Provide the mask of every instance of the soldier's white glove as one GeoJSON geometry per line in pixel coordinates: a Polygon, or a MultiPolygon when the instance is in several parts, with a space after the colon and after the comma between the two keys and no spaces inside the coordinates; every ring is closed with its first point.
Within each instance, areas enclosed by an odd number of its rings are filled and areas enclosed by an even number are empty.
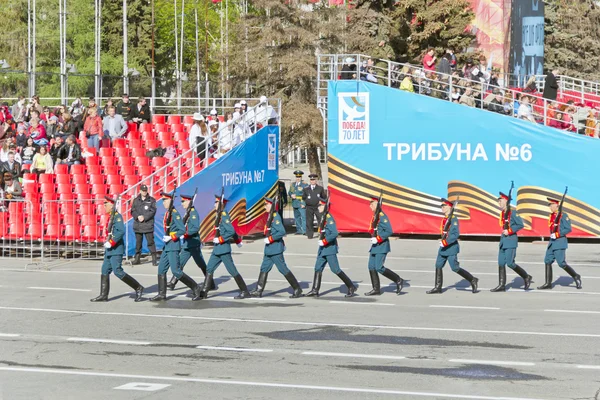
{"type": "Polygon", "coordinates": [[[556,234],[554,233],[552,233],[550,237],[552,238],[550,239],[556,239],[556,234]]]}
{"type": "Polygon", "coordinates": [[[236,243],[236,245],[239,249],[240,248],[244,245],[243,244],[242,242],[238,242],[240,243],[236,243]]]}
{"type": "Polygon", "coordinates": [[[320,247],[324,246],[324,244],[323,240],[319,240],[319,246],[322,246],[320,247]]]}
{"type": "Polygon", "coordinates": [[[213,243],[216,244],[220,244],[219,238],[218,237],[214,237],[216,238],[213,238],[213,243]]]}
{"type": "Polygon", "coordinates": [[[444,246],[442,242],[440,240],[440,248],[443,248],[444,246]]]}
{"type": "Polygon", "coordinates": [[[103,246],[104,246],[104,248],[108,249],[112,248],[112,244],[111,246],[110,242],[105,242],[103,246]]]}
{"type": "Polygon", "coordinates": [[[267,244],[271,244],[270,240],[268,239],[270,238],[264,238],[264,243],[267,244]]]}
{"type": "Polygon", "coordinates": [[[371,237],[371,243],[373,244],[377,244],[378,242],[377,238],[375,237],[371,237]]]}
{"type": "Polygon", "coordinates": [[[164,238],[163,239],[164,243],[168,243],[172,239],[171,236],[166,235],[162,237],[164,238]]]}

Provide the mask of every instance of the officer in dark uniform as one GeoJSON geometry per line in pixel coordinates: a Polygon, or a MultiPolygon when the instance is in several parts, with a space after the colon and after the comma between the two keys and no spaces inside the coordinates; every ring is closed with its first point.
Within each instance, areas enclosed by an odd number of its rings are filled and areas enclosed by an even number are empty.
{"type": "Polygon", "coordinates": [[[144,287],[122,269],[122,261],[124,253],[124,245],[123,238],[125,234],[125,227],[122,216],[114,208],[116,200],[107,196],[104,203],[106,213],[110,215],[109,222],[107,229],[107,240],[104,244],[105,251],[101,275],[101,286],[100,295],[90,300],[93,302],[108,301],[108,296],[110,288],[109,274],[114,271],[115,275],[125,283],[136,291],[135,303],[141,301],[144,287]]]}
{"type": "MultiPolygon", "coordinates": [[[[231,254],[231,248],[230,241],[235,239],[237,235],[234,228],[231,223],[228,213],[225,209],[227,201],[224,199],[223,209],[219,225],[218,233],[213,240],[214,246],[213,251],[209,260],[207,268],[207,272],[201,293],[201,298],[206,298],[209,290],[213,287],[214,280],[213,275],[220,264],[223,263],[228,271],[234,279],[240,290],[240,294],[233,299],[243,299],[251,297],[243,278],[239,273],[233,261],[231,254]]],[[[220,195],[215,195],[215,210],[218,210],[221,197],[220,195]]],[[[237,246],[241,248],[241,241],[237,246]]]]}
{"type": "MultiPolygon", "coordinates": [[[[371,245],[369,257],[368,268],[372,284],[372,290],[366,293],[365,296],[380,295],[381,293],[378,273],[382,274],[396,284],[396,292],[399,296],[403,287],[403,279],[394,272],[384,266],[387,255],[391,250],[389,239],[393,232],[389,217],[382,211],[380,210],[379,221],[374,230],[377,234],[371,238],[371,245]]],[[[378,198],[372,197],[370,203],[370,207],[374,214],[377,209],[378,198]]]]}
{"type": "Polygon", "coordinates": [[[295,183],[292,183],[288,192],[290,199],[291,197],[296,229],[296,235],[304,235],[306,231],[306,214],[305,203],[302,198],[303,198],[303,189],[308,186],[302,181],[303,171],[297,170],[293,172],[296,178],[295,183]]]}
{"type": "Polygon", "coordinates": [[[442,267],[448,262],[452,270],[468,281],[469,281],[472,287],[472,293],[477,293],[478,278],[474,277],[467,271],[461,268],[457,256],[460,250],[458,239],[460,235],[458,218],[453,215],[451,221],[450,227],[448,232],[444,231],[447,219],[453,207],[453,203],[446,199],[442,198],[441,208],[445,216],[442,220],[441,227],[442,237],[447,233],[446,239],[441,240],[435,265],[435,287],[427,292],[427,294],[442,293],[443,277],[442,267]]]}
{"type": "Polygon", "coordinates": [[[163,236],[164,246],[159,262],[158,271],[158,294],[150,300],[155,301],[159,301],[166,300],[167,281],[166,274],[170,267],[174,276],[191,289],[193,294],[192,300],[198,300],[200,295],[200,288],[194,280],[182,271],[179,262],[179,254],[181,250],[181,240],[185,234],[186,230],[181,217],[177,210],[174,207],[170,216],[169,213],[171,202],[175,200],[173,193],[168,193],[162,192],[161,195],[163,199],[163,205],[166,211],[163,222],[165,235],[163,236]]]}
{"type": "Polygon", "coordinates": [[[315,215],[318,223],[321,217],[318,210],[319,198],[325,198],[326,196],[323,187],[317,184],[317,174],[309,174],[310,183],[303,190],[302,200],[306,203],[306,234],[309,239],[312,239],[314,234],[314,227],[313,229],[315,215]]]}
{"type": "MultiPolygon", "coordinates": [[[[350,297],[354,296],[356,289],[352,281],[340,268],[337,256],[338,250],[338,246],[337,242],[338,232],[335,221],[330,212],[323,216],[326,220],[324,231],[321,231],[321,226],[319,226],[319,235],[324,238],[319,240],[319,245],[312,288],[310,292],[305,295],[308,297],[318,297],[322,278],[322,274],[326,264],[328,264],[332,272],[338,276],[347,287],[348,291],[345,297],[350,297]]],[[[319,212],[323,215],[327,199],[320,198],[319,212]]]]}
{"type": "MultiPolygon", "coordinates": [[[[179,264],[182,271],[190,258],[193,258],[196,264],[201,270],[205,277],[207,267],[201,251],[201,244],[199,232],[200,228],[200,221],[198,213],[193,206],[190,204],[194,196],[190,195],[180,194],[183,207],[186,211],[183,222],[186,228],[186,232],[183,237],[183,241],[181,245],[181,251],[179,255],[179,264]],[[189,216],[187,213],[188,208],[190,205],[189,216]]],[[[170,290],[174,290],[178,280],[174,274],[172,278],[167,286],[170,290]]],[[[216,288],[213,283],[211,290],[217,289],[216,288]]]]}
{"type": "Polygon", "coordinates": [[[266,237],[264,239],[265,246],[263,260],[261,266],[256,290],[251,293],[253,297],[261,297],[266,285],[268,274],[274,264],[282,275],[288,280],[294,292],[290,298],[297,298],[302,296],[302,290],[294,275],[287,266],[284,258],[285,244],[283,240],[286,233],[283,223],[278,213],[272,210],[274,201],[272,198],[265,198],[265,209],[268,214],[272,213],[272,222],[270,228],[265,225],[264,233],[266,237]]]}
{"type": "Polygon", "coordinates": [[[518,245],[518,239],[517,232],[524,227],[523,222],[516,209],[511,210],[508,201],[508,196],[501,192],[498,200],[498,204],[501,211],[499,222],[503,230],[500,238],[498,259],[499,271],[499,285],[495,288],[491,289],[491,292],[498,292],[506,290],[506,266],[512,269],[524,279],[524,290],[529,289],[532,279],[525,270],[515,263],[516,252],[518,245]],[[510,220],[508,225],[508,229],[504,229],[505,213],[510,210],[510,220]]]}
{"type": "Polygon", "coordinates": [[[563,211],[560,217],[556,216],[559,206],[559,200],[548,198],[551,214],[549,219],[550,233],[550,239],[545,256],[545,277],[546,279],[545,284],[537,288],[539,289],[552,289],[552,282],[553,278],[552,269],[552,263],[556,260],[559,266],[565,270],[575,281],[577,289],[582,289],[581,276],[571,267],[566,263],[566,250],[568,247],[567,235],[572,231],[571,223],[567,214],[563,211]],[[556,228],[558,225],[558,231],[556,228]]]}

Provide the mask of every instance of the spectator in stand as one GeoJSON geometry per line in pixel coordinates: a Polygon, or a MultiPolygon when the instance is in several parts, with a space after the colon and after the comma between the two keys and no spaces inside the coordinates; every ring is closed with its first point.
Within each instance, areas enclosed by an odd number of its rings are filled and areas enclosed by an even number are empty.
{"type": "Polygon", "coordinates": [[[129,98],[128,94],[124,94],[123,93],[121,102],[119,102],[116,109],[116,113],[122,116],[125,121],[127,121],[131,120],[133,113],[133,107],[129,99],[129,98]]]}
{"type": "Polygon", "coordinates": [[[116,107],[109,107],[107,110],[108,114],[104,117],[103,122],[103,128],[104,136],[110,138],[111,142],[115,139],[123,137],[127,131],[128,126],[121,115],[116,114],[116,107]]]}
{"type": "Polygon", "coordinates": [[[367,70],[366,81],[373,83],[377,83],[378,82],[376,77],[374,76],[374,72],[372,67],[369,67],[367,70]]]}
{"type": "Polygon", "coordinates": [[[514,104],[511,93],[510,92],[506,92],[504,96],[503,102],[504,112],[505,114],[510,116],[514,116],[514,104]]]}
{"type": "Polygon", "coordinates": [[[54,140],[54,142],[51,147],[49,153],[51,157],[54,164],[57,164],[58,158],[58,154],[60,149],[63,145],[64,144],[63,137],[61,136],[57,136],[54,140]]]}
{"type": "Polygon", "coordinates": [[[546,120],[546,125],[551,126],[550,123],[552,120],[556,118],[556,114],[558,110],[556,103],[553,101],[547,101],[546,120]]]}
{"type": "Polygon", "coordinates": [[[343,80],[352,80],[357,79],[357,66],[356,66],[354,58],[348,56],[345,60],[345,64],[342,65],[342,69],[341,71],[340,78],[343,80]]]}
{"type": "Polygon", "coordinates": [[[46,130],[43,125],[39,124],[39,119],[33,117],[30,121],[29,136],[33,138],[34,143],[39,146],[44,146],[48,144],[47,133],[46,135],[46,130]]]}
{"type": "Polygon", "coordinates": [[[453,49],[449,48],[446,50],[446,54],[450,55],[449,56],[450,64],[452,71],[455,71],[456,69],[457,63],[457,59],[454,53],[453,49]]]}
{"type": "Polygon", "coordinates": [[[199,113],[194,113],[192,119],[194,122],[190,130],[188,139],[190,146],[190,148],[194,148],[198,157],[204,159],[206,147],[207,133],[206,125],[204,121],[204,117],[199,113]]]}
{"type": "Polygon", "coordinates": [[[108,114],[108,109],[111,107],[115,107],[116,110],[116,107],[112,99],[108,99],[105,104],[105,105],[101,111],[101,117],[105,118],[108,114]]]}
{"type": "Polygon", "coordinates": [[[63,116],[63,124],[57,136],[60,136],[63,140],[67,137],[71,135],[76,135],[77,133],[77,124],[72,118],[71,114],[69,113],[64,113],[63,116]]]}
{"type": "Polygon", "coordinates": [[[6,174],[7,173],[11,174],[14,179],[18,179],[21,175],[21,164],[15,160],[15,151],[9,151],[8,156],[8,160],[2,164],[2,171],[6,174]]]}
{"type": "Polygon", "coordinates": [[[59,126],[62,125],[63,121],[63,115],[66,111],[66,106],[64,105],[59,105],[59,106],[55,108],[54,113],[57,118],[58,118],[59,126]]]}
{"type": "Polygon", "coordinates": [[[536,123],[536,121],[533,115],[532,109],[530,105],[530,100],[529,96],[525,95],[521,95],[520,103],[518,109],[517,118],[530,121],[531,122],[536,123]]]}
{"type": "Polygon", "coordinates": [[[523,93],[536,93],[537,91],[536,79],[534,75],[532,75],[528,80],[526,83],[524,90],[523,88],[523,93]]]}
{"type": "Polygon", "coordinates": [[[9,136],[14,136],[14,132],[12,130],[12,124],[15,122],[11,114],[7,103],[3,103],[5,104],[0,105],[0,139],[6,136],[11,137],[9,136]]]}
{"type": "Polygon", "coordinates": [[[497,89],[494,89],[495,93],[493,99],[489,102],[488,109],[490,111],[502,114],[506,114],[505,108],[503,103],[504,97],[501,92],[497,89]]]}
{"type": "Polygon", "coordinates": [[[549,121],[548,126],[551,127],[562,130],[564,127],[563,117],[563,113],[561,111],[557,110],[555,114],[554,118],[549,121]]]}
{"type": "MultiPolygon", "coordinates": [[[[437,72],[441,74],[450,75],[452,74],[451,59],[452,55],[450,53],[446,52],[441,58],[437,65],[437,72]]],[[[444,79],[443,75],[440,79],[444,79]]]]}
{"type": "Polygon", "coordinates": [[[400,90],[407,91],[413,93],[415,92],[413,81],[412,71],[408,71],[408,72],[402,81],[400,86],[400,90]]]}
{"type": "Polygon", "coordinates": [[[575,108],[572,104],[572,101],[569,101],[568,104],[561,107],[563,115],[562,121],[563,119],[562,129],[572,132],[578,132],[574,124],[574,120],[573,116],[575,112],[575,108]]]}
{"type": "Polygon", "coordinates": [[[219,122],[218,117],[218,113],[216,109],[212,109],[209,114],[210,115],[209,119],[212,120],[219,122]]]}
{"type": "Polygon", "coordinates": [[[12,107],[11,114],[13,118],[16,123],[24,122],[25,121],[26,111],[27,111],[26,102],[25,98],[23,96],[19,96],[17,101],[12,107]]]}
{"type": "MultiPolygon", "coordinates": [[[[39,148],[34,142],[33,137],[28,137],[30,138],[27,138],[26,144],[22,149],[20,154],[22,162],[22,164],[32,164],[34,156],[38,152],[39,148]]],[[[46,146],[41,146],[44,147],[46,146]]]]}
{"type": "Polygon", "coordinates": [[[15,138],[16,145],[19,150],[26,146],[27,139],[28,137],[26,133],[26,128],[24,124],[20,123],[17,127],[17,134],[15,138]]]}
{"type": "Polygon", "coordinates": [[[48,106],[45,106],[44,105],[42,114],[40,116],[40,120],[46,122],[46,124],[53,115],[54,117],[54,114],[53,114],[48,106]]]}
{"type": "Polygon", "coordinates": [[[60,128],[57,116],[54,115],[50,117],[51,118],[47,121],[46,132],[47,138],[52,139],[57,135],[60,128]]]}
{"type": "Polygon", "coordinates": [[[468,86],[465,90],[464,94],[460,97],[459,104],[466,105],[471,107],[475,107],[475,100],[473,96],[473,91],[472,87],[468,86]]]}
{"type": "Polygon", "coordinates": [[[9,147],[11,143],[11,141],[12,140],[8,139],[4,141],[0,150],[0,165],[8,160],[9,147]]]}
{"type": "Polygon", "coordinates": [[[239,103],[235,103],[234,105],[234,109],[233,113],[235,114],[236,113],[240,114],[241,108],[241,104],[239,103]]]}
{"type": "Polygon", "coordinates": [[[11,200],[12,199],[20,199],[22,196],[22,189],[17,179],[13,177],[13,175],[9,172],[4,172],[4,182],[3,186],[4,194],[5,199],[11,200]]]}
{"type": "Polygon", "coordinates": [[[589,110],[588,115],[586,119],[586,125],[585,132],[586,136],[598,138],[599,131],[598,126],[599,128],[599,123],[597,110],[593,108],[589,110]]]}
{"type": "Polygon", "coordinates": [[[75,126],[75,131],[80,131],[83,126],[84,108],[82,103],[81,98],[77,97],[73,102],[69,110],[72,119],[75,126]]]}
{"type": "Polygon", "coordinates": [[[452,102],[455,103],[459,103],[460,99],[462,94],[460,88],[459,88],[456,86],[454,86],[452,90],[451,99],[452,102]]]}
{"type": "Polygon", "coordinates": [[[543,93],[543,98],[555,101],[557,97],[558,85],[556,77],[559,73],[559,69],[555,69],[547,73],[545,80],[544,88],[543,93]]]}
{"type": "Polygon", "coordinates": [[[132,121],[139,125],[144,122],[149,124],[151,120],[151,114],[150,109],[144,97],[140,97],[138,100],[138,104],[133,108],[132,115],[132,121]]]}
{"type": "Polygon", "coordinates": [[[28,121],[32,118],[36,117],[32,115],[32,111],[36,111],[38,118],[43,112],[43,108],[40,104],[39,101],[40,101],[38,96],[32,96],[31,101],[27,106],[26,110],[25,119],[28,121]]]}
{"type": "Polygon", "coordinates": [[[76,142],[76,137],[72,135],[66,138],[66,143],[62,145],[58,152],[57,157],[56,164],[65,164],[70,165],[77,164],[81,164],[81,157],[82,155],[80,146],[76,142]]]}
{"type": "Polygon", "coordinates": [[[86,136],[88,144],[88,147],[97,149],[98,150],[100,146],[100,138],[103,127],[102,124],[102,119],[97,114],[97,108],[89,108],[88,111],[88,117],[86,120],[83,130],[86,136]]]}
{"type": "Polygon", "coordinates": [[[48,153],[47,148],[44,146],[39,148],[39,152],[34,156],[33,161],[31,167],[31,172],[39,175],[45,173],[49,174],[53,173],[53,162],[52,158],[48,153]]]}
{"type": "Polygon", "coordinates": [[[423,62],[423,68],[427,71],[435,71],[436,56],[433,54],[435,53],[433,48],[428,48],[426,54],[424,55],[423,62]]]}
{"type": "Polygon", "coordinates": [[[471,60],[467,60],[466,64],[463,67],[462,72],[462,76],[467,80],[471,80],[472,78],[472,73],[475,68],[472,61],[471,60]]]}
{"type": "Polygon", "coordinates": [[[247,104],[246,100],[243,100],[240,102],[241,108],[239,112],[241,113],[239,114],[243,114],[247,112],[247,104]]]}

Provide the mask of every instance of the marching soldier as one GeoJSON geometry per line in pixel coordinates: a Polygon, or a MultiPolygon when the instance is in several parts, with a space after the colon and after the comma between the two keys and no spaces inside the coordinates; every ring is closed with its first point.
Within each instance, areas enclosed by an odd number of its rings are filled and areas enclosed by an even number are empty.
{"type": "Polygon", "coordinates": [[[268,274],[275,264],[280,273],[285,277],[290,284],[293,290],[293,294],[289,298],[297,298],[302,296],[302,290],[294,275],[287,266],[284,258],[285,244],[283,240],[286,232],[279,214],[273,209],[274,199],[270,198],[265,198],[265,209],[270,218],[270,227],[268,222],[264,231],[266,236],[264,239],[265,244],[263,261],[262,262],[256,290],[252,292],[252,297],[261,297],[266,285],[268,274]]]}
{"type": "Polygon", "coordinates": [[[306,207],[306,234],[308,239],[312,239],[314,234],[314,229],[313,225],[315,216],[319,222],[321,217],[318,211],[319,198],[323,198],[326,197],[323,187],[317,184],[317,174],[309,174],[310,184],[303,189],[302,199],[305,203],[306,207]]]}
{"type": "MultiPolygon", "coordinates": [[[[236,268],[231,255],[231,248],[230,241],[237,237],[235,230],[230,221],[230,218],[225,208],[227,201],[223,199],[221,214],[218,225],[215,229],[215,237],[213,238],[214,248],[208,263],[207,272],[200,296],[202,298],[206,298],[210,289],[214,286],[214,273],[222,262],[230,274],[234,279],[240,290],[240,294],[233,299],[244,299],[250,297],[245,281],[236,268]]],[[[221,206],[221,195],[215,195],[215,209],[218,213],[221,206]]],[[[238,246],[241,247],[241,240],[238,246]]]]}
{"type": "Polygon", "coordinates": [[[460,250],[458,239],[460,235],[458,220],[453,214],[453,203],[446,199],[442,198],[441,208],[445,216],[442,221],[441,228],[442,236],[446,238],[441,240],[435,265],[435,287],[425,293],[429,294],[442,293],[443,277],[443,268],[448,261],[452,270],[468,281],[469,281],[472,287],[472,293],[477,293],[478,278],[474,277],[467,271],[461,268],[457,256],[460,250]],[[446,226],[450,217],[448,230],[446,230],[446,226]]]}
{"type": "Polygon", "coordinates": [[[572,230],[570,219],[565,212],[558,213],[559,205],[559,200],[548,198],[551,214],[549,220],[550,231],[551,235],[545,256],[545,277],[546,279],[545,284],[537,288],[539,289],[552,289],[552,279],[553,281],[552,264],[556,260],[558,265],[562,268],[574,279],[577,289],[582,289],[581,276],[571,267],[566,263],[566,250],[568,246],[567,236],[572,230]]]}
{"type": "Polygon", "coordinates": [[[302,198],[304,188],[308,185],[302,181],[303,171],[297,170],[293,172],[297,180],[290,187],[288,194],[292,201],[292,206],[294,214],[295,223],[296,227],[296,235],[304,235],[306,232],[306,214],[305,203],[302,198]]]}
{"type": "MultiPolygon", "coordinates": [[[[180,195],[184,209],[186,210],[183,221],[186,231],[183,237],[183,241],[181,245],[181,251],[179,255],[179,264],[182,271],[190,258],[193,258],[196,264],[201,270],[205,277],[207,267],[201,251],[201,244],[199,232],[200,228],[200,221],[198,213],[193,206],[193,195],[185,195],[180,195]]],[[[170,290],[174,290],[178,280],[174,274],[167,286],[170,290]]],[[[214,282],[210,290],[215,290],[214,282]]]]}
{"type": "MultiPolygon", "coordinates": [[[[337,256],[338,250],[338,246],[337,242],[338,232],[335,221],[329,211],[321,218],[325,218],[324,230],[320,223],[319,230],[320,238],[318,252],[315,267],[315,271],[312,289],[306,296],[310,297],[314,296],[318,297],[322,278],[322,274],[326,264],[328,264],[332,272],[338,276],[347,287],[348,291],[345,297],[350,297],[354,296],[356,289],[352,281],[340,268],[337,256]]],[[[323,214],[327,203],[327,199],[320,198],[319,212],[323,214]]]]}
{"type": "Polygon", "coordinates": [[[499,285],[495,288],[491,289],[491,292],[498,292],[506,290],[506,266],[514,270],[517,274],[523,278],[524,284],[524,289],[528,290],[531,284],[532,278],[525,270],[515,263],[516,252],[518,245],[518,239],[517,232],[524,227],[523,221],[516,210],[511,210],[509,202],[509,196],[500,191],[498,201],[499,208],[502,210],[500,216],[500,224],[503,230],[500,238],[498,259],[499,271],[499,285]],[[507,213],[510,213],[510,220],[508,221],[507,213]],[[505,227],[505,221],[509,222],[505,227]]]}
{"type": "Polygon", "coordinates": [[[387,255],[391,250],[390,246],[389,239],[393,232],[391,224],[388,217],[381,209],[379,205],[380,198],[372,197],[370,204],[370,208],[374,213],[373,220],[371,224],[372,228],[372,232],[370,253],[369,257],[368,268],[373,288],[370,292],[365,293],[366,296],[381,295],[379,273],[386,277],[396,284],[396,294],[400,294],[403,287],[404,280],[394,272],[384,266],[387,255]],[[378,218],[377,226],[373,226],[373,222],[378,218]],[[377,217],[377,212],[380,215],[377,217]]]}
{"type": "Polygon", "coordinates": [[[101,288],[100,295],[89,301],[95,302],[108,301],[108,296],[110,289],[110,281],[109,279],[110,273],[114,271],[115,275],[125,283],[135,290],[136,295],[135,302],[141,301],[144,287],[122,269],[122,261],[124,253],[124,244],[123,239],[125,232],[125,227],[122,216],[114,209],[116,200],[106,195],[104,203],[106,213],[110,215],[109,224],[107,231],[107,240],[104,244],[105,251],[101,275],[101,288]]]}
{"type": "Polygon", "coordinates": [[[191,289],[193,294],[192,300],[198,300],[200,295],[200,288],[194,280],[182,271],[179,261],[179,254],[181,250],[181,241],[186,231],[180,215],[172,204],[174,201],[174,193],[161,192],[163,203],[166,210],[163,223],[165,234],[163,237],[164,247],[159,261],[158,270],[158,294],[150,300],[153,301],[161,301],[166,300],[167,280],[166,274],[170,267],[172,272],[175,277],[191,289]]]}

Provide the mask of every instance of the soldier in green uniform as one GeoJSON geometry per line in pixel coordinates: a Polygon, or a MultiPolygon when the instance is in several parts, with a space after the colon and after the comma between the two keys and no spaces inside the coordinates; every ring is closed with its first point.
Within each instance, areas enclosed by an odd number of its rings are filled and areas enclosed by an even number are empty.
{"type": "Polygon", "coordinates": [[[518,239],[517,232],[525,227],[522,220],[516,210],[511,210],[508,202],[509,196],[501,192],[499,193],[498,204],[501,211],[499,223],[502,229],[499,246],[498,260],[499,272],[499,285],[495,288],[491,289],[491,292],[498,292],[506,290],[506,266],[512,269],[524,279],[524,289],[528,290],[532,281],[532,277],[521,267],[515,263],[516,252],[518,245],[518,239]],[[509,220],[506,214],[510,211],[510,220],[507,225],[507,229],[505,229],[505,220],[509,220]]]}
{"type": "Polygon", "coordinates": [[[182,271],[179,262],[179,254],[181,250],[181,240],[185,234],[186,230],[179,213],[171,204],[174,200],[174,194],[170,193],[162,192],[163,204],[166,210],[163,222],[165,235],[163,237],[164,245],[159,262],[158,269],[158,294],[150,300],[155,301],[161,301],[166,300],[167,281],[166,274],[170,267],[172,274],[192,290],[193,295],[192,300],[198,300],[200,295],[200,288],[194,280],[182,271]]]}
{"type": "Polygon", "coordinates": [[[124,253],[124,244],[123,240],[125,233],[125,227],[122,216],[114,209],[116,200],[106,195],[104,203],[106,213],[110,215],[109,224],[107,228],[107,240],[104,244],[105,250],[101,273],[101,286],[100,295],[90,300],[93,302],[108,301],[108,296],[110,289],[110,282],[109,277],[110,273],[114,271],[115,275],[125,283],[136,291],[135,303],[141,301],[144,287],[122,269],[122,261],[124,253]]]}
{"type": "Polygon", "coordinates": [[[335,221],[330,212],[324,215],[327,199],[320,198],[319,211],[326,220],[323,231],[319,223],[319,245],[312,288],[310,292],[305,295],[308,297],[318,297],[322,278],[322,274],[326,264],[328,264],[332,272],[338,276],[347,287],[348,291],[345,297],[350,297],[354,296],[356,289],[352,281],[340,268],[337,256],[338,250],[337,238],[339,233],[338,232],[335,221]]]}
{"type": "MultiPolygon", "coordinates": [[[[372,290],[366,293],[365,296],[381,295],[379,273],[386,277],[396,284],[396,292],[399,296],[403,287],[404,280],[394,272],[384,266],[387,255],[391,250],[389,239],[393,232],[389,218],[383,211],[379,211],[379,219],[376,227],[373,223],[377,217],[375,214],[371,223],[371,245],[369,257],[368,268],[372,284],[372,290]]],[[[379,199],[373,196],[370,202],[370,208],[376,214],[379,199]]]]}
{"type": "MultiPolygon", "coordinates": [[[[231,248],[230,241],[237,237],[235,230],[231,223],[228,213],[225,209],[227,201],[223,198],[223,205],[218,227],[215,227],[215,237],[213,238],[214,248],[208,263],[207,272],[200,296],[205,299],[214,284],[213,274],[222,262],[230,274],[234,279],[240,290],[240,294],[233,299],[243,299],[251,297],[243,278],[239,273],[233,261],[231,254],[231,248]]],[[[221,195],[215,195],[215,210],[219,211],[221,199],[221,195]]],[[[237,245],[241,248],[241,240],[237,245]]]]}
{"type": "Polygon", "coordinates": [[[446,238],[441,240],[435,265],[435,287],[425,293],[429,294],[442,293],[443,277],[443,268],[448,261],[452,270],[468,281],[469,281],[472,287],[472,293],[477,293],[478,278],[474,277],[467,271],[461,268],[457,256],[460,251],[458,239],[460,235],[458,218],[452,214],[449,228],[446,232],[445,227],[453,207],[453,203],[446,199],[442,198],[441,208],[445,216],[442,221],[441,226],[442,237],[446,238]]]}
{"type": "Polygon", "coordinates": [[[549,219],[550,235],[550,239],[545,256],[545,284],[537,288],[540,289],[552,289],[552,282],[553,278],[552,267],[553,262],[556,260],[559,266],[562,268],[574,279],[577,289],[582,289],[581,276],[571,267],[566,263],[566,250],[568,247],[567,235],[572,231],[571,223],[568,215],[564,212],[558,216],[559,200],[548,198],[551,214],[549,219]]]}
{"type": "Polygon", "coordinates": [[[264,231],[265,236],[264,241],[265,244],[263,260],[261,266],[256,290],[252,291],[252,296],[257,297],[261,297],[266,285],[268,275],[274,264],[282,275],[288,280],[294,292],[290,298],[297,298],[302,296],[302,290],[294,275],[287,266],[284,258],[285,244],[283,240],[286,233],[282,220],[278,213],[273,209],[274,199],[270,198],[265,198],[265,209],[268,215],[272,218],[270,226],[266,225],[264,231]]]}
{"type": "MultiPolygon", "coordinates": [[[[181,251],[179,255],[179,264],[182,271],[190,258],[193,258],[196,264],[201,270],[205,277],[207,267],[201,251],[201,244],[199,232],[200,228],[200,221],[199,216],[192,203],[194,196],[192,195],[181,194],[182,205],[187,212],[184,214],[183,223],[186,229],[181,246],[181,251]]],[[[167,286],[170,290],[174,290],[178,280],[174,274],[172,278],[167,286]]],[[[214,282],[210,290],[215,290],[214,282]]]]}
{"type": "Polygon", "coordinates": [[[305,203],[302,198],[303,193],[303,189],[308,186],[307,184],[302,181],[303,171],[297,170],[293,172],[296,178],[295,183],[292,183],[290,187],[288,192],[289,196],[292,200],[292,206],[294,214],[295,223],[296,227],[296,235],[304,235],[306,227],[306,214],[305,203]]]}

